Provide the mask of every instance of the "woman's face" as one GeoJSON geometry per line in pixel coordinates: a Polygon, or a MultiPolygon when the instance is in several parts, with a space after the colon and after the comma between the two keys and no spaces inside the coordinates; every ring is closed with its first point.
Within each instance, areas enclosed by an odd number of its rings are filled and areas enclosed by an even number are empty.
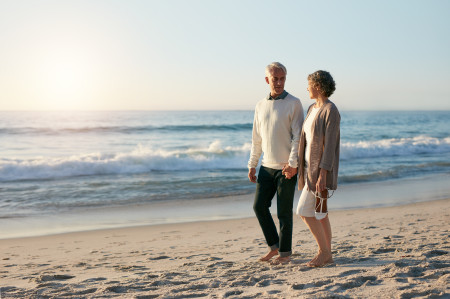
{"type": "Polygon", "coordinates": [[[309,91],[309,95],[311,99],[317,99],[319,94],[318,90],[314,87],[312,82],[310,81],[308,81],[308,86],[307,90],[309,91]]]}

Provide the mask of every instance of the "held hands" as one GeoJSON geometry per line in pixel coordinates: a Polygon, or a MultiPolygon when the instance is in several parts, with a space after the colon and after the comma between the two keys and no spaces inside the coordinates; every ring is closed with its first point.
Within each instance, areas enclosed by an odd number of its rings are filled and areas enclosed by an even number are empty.
{"type": "MultiPolygon", "coordinates": [[[[298,168],[295,168],[291,167],[287,164],[283,167],[282,172],[282,174],[288,179],[290,179],[296,175],[297,173],[298,168]]],[[[254,168],[250,168],[248,173],[248,177],[251,182],[256,183],[257,181],[256,173],[256,169],[254,168]]]]}
{"type": "Polygon", "coordinates": [[[282,174],[288,179],[290,179],[296,175],[297,173],[298,168],[294,168],[289,166],[289,164],[287,164],[283,167],[282,172],[282,174]]]}
{"type": "Polygon", "coordinates": [[[252,183],[256,183],[257,179],[256,174],[256,169],[254,168],[250,168],[248,173],[248,177],[249,179],[252,183]]]}

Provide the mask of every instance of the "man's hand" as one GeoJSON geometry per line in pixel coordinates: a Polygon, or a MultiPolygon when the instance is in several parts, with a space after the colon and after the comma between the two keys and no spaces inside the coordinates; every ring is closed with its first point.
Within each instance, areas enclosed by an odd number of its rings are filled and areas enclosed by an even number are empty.
{"type": "Polygon", "coordinates": [[[250,168],[248,173],[248,177],[251,182],[256,183],[257,181],[256,173],[256,169],[254,168],[250,168]]]}
{"type": "Polygon", "coordinates": [[[283,167],[282,172],[282,174],[288,179],[290,179],[296,175],[297,173],[298,168],[295,168],[291,167],[287,164],[283,167]]]}

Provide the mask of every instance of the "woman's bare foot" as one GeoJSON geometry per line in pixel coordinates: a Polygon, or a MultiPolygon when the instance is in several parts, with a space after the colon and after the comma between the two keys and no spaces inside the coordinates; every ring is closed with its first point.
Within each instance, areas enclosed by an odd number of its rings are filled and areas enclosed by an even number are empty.
{"type": "Polygon", "coordinates": [[[319,255],[318,253],[313,259],[306,264],[308,266],[311,264],[315,263],[319,255]]]}
{"type": "Polygon", "coordinates": [[[267,254],[260,258],[259,261],[268,261],[273,257],[277,255],[278,255],[278,249],[273,249],[275,250],[270,250],[267,254]]]}
{"type": "Polygon", "coordinates": [[[270,262],[271,265],[279,265],[286,264],[290,262],[290,256],[286,256],[288,257],[278,257],[273,261],[270,262]]]}
{"type": "Polygon", "coordinates": [[[330,264],[334,262],[332,258],[332,256],[330,252],[325,252],[319,251],[319,252],[311,261],[306,264],[309,267],[322,267],[326,265],[330,264]]]}

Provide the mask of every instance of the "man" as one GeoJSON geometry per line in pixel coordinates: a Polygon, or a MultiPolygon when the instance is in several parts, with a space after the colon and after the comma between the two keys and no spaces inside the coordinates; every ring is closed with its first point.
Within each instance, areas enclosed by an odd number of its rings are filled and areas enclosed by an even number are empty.
{"type": "Polygon", "coordinates": [[[249,171],[248,176],[250,181],[257,184],[254,205],[254,210],[257,217],[270,250],[267,254],[260,258],[260,261],[268,261],[278,256],[271,264],[283,264],[289,262],[292,251],[293,203],[297,178],[298,145],[303,121],[303,110],[300,100],[286,92],[284,88],[287,72],[285,67],[280,62],[274,62],[267,66],[265,79],[270,88],[270,94],[265,98],[257,103],[255,110],[253,127],[251,152],[248,164],[249,171]],[[280,226],[280,233],[278,234],[277,229],[269,209],[273,198],[277,193],[277,209],[280,226]],[[256,167],[262,153],[264,153],[258,176],[256,178],[256,167]]]}

